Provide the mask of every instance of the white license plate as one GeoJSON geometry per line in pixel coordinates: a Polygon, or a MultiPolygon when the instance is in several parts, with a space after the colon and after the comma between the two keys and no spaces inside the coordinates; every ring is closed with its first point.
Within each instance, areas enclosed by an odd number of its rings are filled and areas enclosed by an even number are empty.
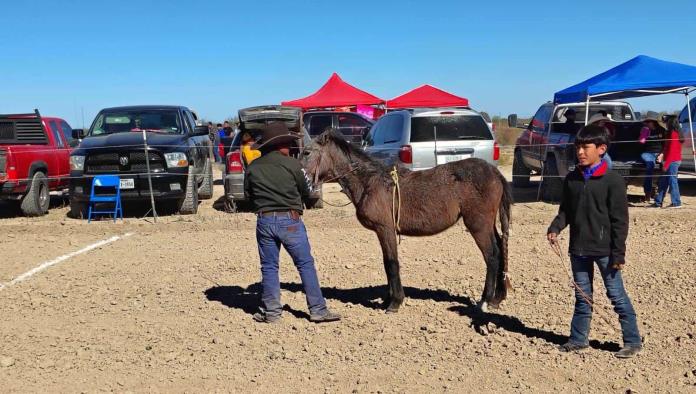
{"type": "Polygon", "coordinates": [[[123,189],[134,189],[135,185],[134,184],[134,179],[120,179],[120,188],[123,189]]]}
{"type": "Polygon", "coordinates": [[[464,154],[460,155],[438,155],[437,158],[437,164],[443,164],[447,163],[466,159],[472,157],[472,155],[470,154],[464,154]]]}

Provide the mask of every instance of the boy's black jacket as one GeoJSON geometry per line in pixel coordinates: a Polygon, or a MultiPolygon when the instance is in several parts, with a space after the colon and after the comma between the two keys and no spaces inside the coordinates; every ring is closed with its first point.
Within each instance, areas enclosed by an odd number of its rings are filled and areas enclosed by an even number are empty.
{"type": "Polygon", "coordinates": [[[560,233],[566,226],[570,226],[570,235],[569,252],[576,255],[591,256],[610,256],[612,263],[625,263],[625,251],[629,225],[628,208],[625,182],[621,176],[614,172],[606,169],[606,162],[586,182],[580,169],[571,172],[565,177],[562,199],[558,214],[553,221],[548,229],[548,233],[560,233]]]}

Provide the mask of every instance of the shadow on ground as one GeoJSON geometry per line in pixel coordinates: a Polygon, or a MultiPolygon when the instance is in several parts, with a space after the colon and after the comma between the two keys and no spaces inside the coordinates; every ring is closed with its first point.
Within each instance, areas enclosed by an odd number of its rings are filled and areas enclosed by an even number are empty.
{"type": "MultiPolygon", "coordinates": [[[[404,287],[406,297],[412,299],[429,300],[437,302],[456,303],[461,305],[450,306],[449,310],[471,319],[471,325],[477,332],[481,332],[481,327],[491,323],[504,330],[520,334],[530,338],[538,338],[552,344],[559,345],[567,342],[567,337],[555,332],[528,326],[518,318],[494,313],[484,313],[479,309],[474,300],[467,296],[453,295],[445,290],[422,289],[413,287],[404,287]]],[[[246,313],[251,314],[259,311],[261,286],[259,282],[244,288],[237,286],[217,286],[209,288],[204,292],[208,300],[219,302],[228,307],[242,310],[246,313]]],[[[383,298],[386,292],[386,286],[369,286],[349,289],[344,289],[333,287],[323,287],[322,292],[326,298],[357,305],[372,309],[385,309],[383,298]]],[[[591,341],[590,346],[596,349],[608,351],[615,351],[619,350],[619,345],[612,342],[591,341]]],[[[293,292],[303,292],[302,285],[295,283],[281,283],[281,289],[293,292]]],[[[309,318],[305,312],[294,310],[285,304],[284,308],[298,318],[309,318]]]]}

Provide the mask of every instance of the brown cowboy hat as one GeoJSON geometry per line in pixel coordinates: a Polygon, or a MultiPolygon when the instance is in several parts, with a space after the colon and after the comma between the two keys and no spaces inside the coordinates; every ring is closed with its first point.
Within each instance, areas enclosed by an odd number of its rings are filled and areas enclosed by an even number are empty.
{"type": "Polygon", "coordinates": [[[658,125],[660,124],[660,122],[657,118],[653,117],[644,117],[642,120],[643,123],[652,121],[653,122],[658,125]]]}
{"type": "Polygon", "coordinates": [[[597,113],[590,117],[588,121],[588,124],[593,124],[601,121],[612,122],[613,124],[613,120],[610,118],[601,114],[602,113],[597,113]]]}
{"type": "Polygon", "coordinates": [[[260,139],[253,144],[252,149],[257,149],[268,148],[280,144],[286,144],[291,143],[301,138],[299,134],[293,133],[289,130],[284,122],[271,122],[262,130],[260,139]]]}

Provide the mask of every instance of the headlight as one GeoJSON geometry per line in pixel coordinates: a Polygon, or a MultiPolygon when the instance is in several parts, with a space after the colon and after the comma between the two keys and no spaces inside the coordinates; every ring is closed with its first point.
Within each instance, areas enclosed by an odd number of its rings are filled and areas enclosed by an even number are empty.
{"type": "Polygon", "coordinates": [[[70,156],[70,166],[71,170],[78,171],[84,171],[85,156],[70,156]]]}
{"type": "Polygon", "coordinates": [[[165,153],[165,158],[168,168],[187,167],[188,165],[188,161],[185,153],[179,152],[174,152],[172,153],[165,153]]]}

